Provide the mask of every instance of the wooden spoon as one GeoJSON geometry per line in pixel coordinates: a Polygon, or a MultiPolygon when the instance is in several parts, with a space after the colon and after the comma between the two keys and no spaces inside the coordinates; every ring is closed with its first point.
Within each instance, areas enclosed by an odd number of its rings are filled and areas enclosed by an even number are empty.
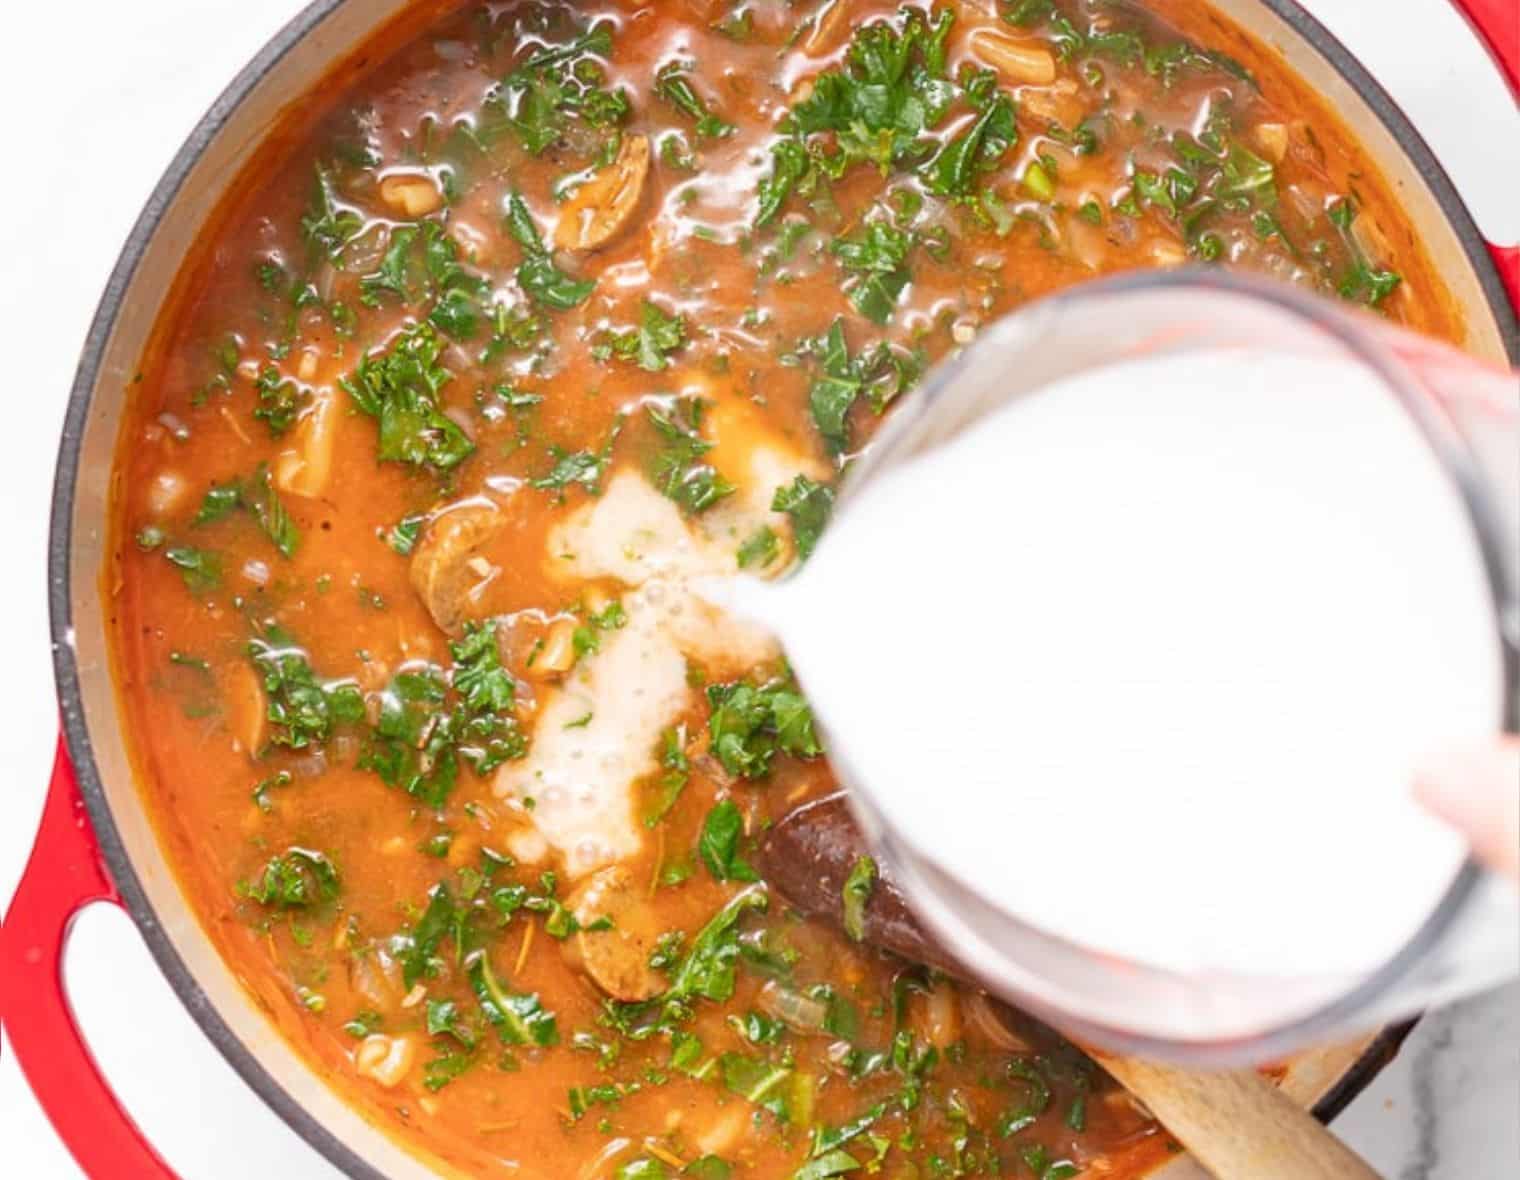
{"type": "Polygon", "coordinates": [[[1308,1112],[1296,1105],[1268,1080],[1251,1071],[1215,1073],[1199,1072],[1123,1057],[1114,1057],[1086,1048],[1087,1053],[1149,1109],[1167,1129],[1218,1180],[1377,1180],[1377,1173],[1308,1112]]]}
{"type": "MultiPolygon", "coordinates": [[[[1263,1077],[1251,1071],[1200,1072],[1087,1050],[1131,1094],[1135,1095],[1217,1180],[1377,1180],[1377,1173],[1324,1127],[1263,1077]]],[[[766,833],[758,849],[758,867],[769,883],[800,913],[839,925],[842,888],[853,865],[869,849],[840,794],[798,807],[766,833]]],[[[917,922],[900,892],[885,874],[878,879],[864,909],[864,941],[902,956],[964,978],[954,959],[917,922]]]]}

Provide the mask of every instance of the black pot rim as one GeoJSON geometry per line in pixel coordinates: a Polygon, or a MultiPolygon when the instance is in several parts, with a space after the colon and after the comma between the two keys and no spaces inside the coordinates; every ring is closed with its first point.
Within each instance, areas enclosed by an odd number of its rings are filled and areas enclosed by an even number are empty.
{"type": "MultiPolygon", "coordinates": [[[[299,1135],[340,1171],[359,1180],[385,1180],[384,1176],[336,1136],[272,1076],[218,1013],[167,935],[129,857],[109,805],[84,716],[79,672],[72,640],[72,521],[84,428],[106,348],[124,297],[147,247],[192,168],[257,84],[347,0],[315,0],[278,32],[234,78],[193,129],[153,191],[124,244],[93,317],[70,392],[55,475],[49,543],[49,603],[54,666],[63,727],[79,785],[105,863],[155,962],[205,1035],[239,1075],[299,1135]]],[[[1259,0],[1330,64],[1359,95],[1388,130],[1430,190],[1461,245],[1497,323],[1509,362],[1520,363],[1520,326],[1482,236],[1442,166],[1392,98],[1338,40],[1294,0],[1259,0]]],[[[1312,1109],[1317,1118],[1327,1121],[1340,1112],[1392,1058],[1413,1025],[1412,1021],[1386,1027],[1312,1109]]]]}

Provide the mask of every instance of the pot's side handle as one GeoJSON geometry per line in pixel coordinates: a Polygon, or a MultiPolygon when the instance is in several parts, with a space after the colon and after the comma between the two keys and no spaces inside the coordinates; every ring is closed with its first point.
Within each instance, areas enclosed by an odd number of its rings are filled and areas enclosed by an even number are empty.
{"type": "MultiPolygon", "coordinates": [[[[1458,10],[1462,12],[1502,71],[1513,94],[1520,100],[1520,4],[1515,0],[1453,0],[1458,10]]],[[[1490,243],[1489,248],[1507,288],[1514,311],[1520,318],[1520,244],[1502,245],[1490,243]]]]}
{"type": "Polygon", "coordinates": [[[96,901],[122,902],[102,861],[66,749],[60,739],[42,820],[31,857],[0,931],[0,1013],[17,1060],[54,1127],[87,1175],[106,1180],[177,1180],[177,1176],[149,1144],[107,1085],[77,1026],[64,987],[62,959],[71,924],[80,909],[96,901]]]}

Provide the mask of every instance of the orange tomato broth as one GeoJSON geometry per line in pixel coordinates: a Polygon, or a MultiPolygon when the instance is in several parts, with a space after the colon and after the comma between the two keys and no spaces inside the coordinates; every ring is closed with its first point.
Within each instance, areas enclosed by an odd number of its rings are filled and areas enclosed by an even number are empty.
{"type": "MultiPolygon", "coordinates": [[[[1146,4],[1153,16],[1094,2],[1055,5],[1089,40],[1066,60],[1050,13],[954,4],[943,82],[1011,44],[1038,82],[998,73],[982,102],[1015,101],[1017,142],[982,157],[963,193],[932,192],[935,162],[978,118],[961,88],[921,155],[857,164],[788,197],[767,225],[753,224],[779,121],[873,24],[905,27],[897,4],[657,3],[616,6],[420,5],[287,115],[187,262],[135,386],[117,454],[113,557],[104,575],[117,679],[145,799],[185,892],[220,952],[288,1040],[368,1118],[438,1168],[474,1176],[724,1175],[788,1178],[826,1155],[815,1134],[875,1113],[869,1129],[835,1148],[885,1176],[1141,1174],[1177,1147],[1076,1050],[1030,1019],[994,1027],[975,992],[860,945],[831,925],[790,915],[780,896],[740,922],[746,943],[728,1000],[697,999],[644,1039],[618,1031],[603,994],[566,949],[607,931],[556,939],[548,928],[585,874],[535,845],[535,812],[461,761],[450,790],[412,794],[374,769],[382,704],[398,673],[433,670],[447,709],[462,710],[451,648],[466,624],[436,618],[417,591],[413,566],[446,542],[463,506],[489,515],[489,535],[469,552],[468,626],[487,625],[514,698],[484,722],[520,762],[542,711],[590,674],[620,630],[607,608],[637,591],[616,578],[569,576],[550,540],[624,472],[658,483],[671,450],[648,411],[705,409],[689,433],[712,448],[682,461],[735,489],[713,506],[684,504],[686,524],[731,554],[768,527],[775,555],[753,567],[772,577],[798,558],[793,517],[769,511],[748,460],[763,451],[823,487],[868,441],[890,396],[996,316],[1099,273],[1212,259],[1378,304],[1385,315],[1447,340],[1461,336],[1453,304],[1378,173],[1332,112],[1263,47],[1200,3],[1146,4]],[[449,376],[431,396],[455,424],[424,437],[474,443],[460,462],[378,461],[376,422],[348,390],[362,357],[390,352],[447,293],[421,253],[423,231],[452,242],[478,326],[434,335],[449,376]],[[511,128],[469,152],[446,138],[538,44],[561,44],[603,21],[613,44],[577,82],[628,94],[630,110],[600,127],[566,110],[539,155],[511,128]],[[558,182],[595,174],[636,135],[648,135],[653,156],[634,214],[598,249],[555,249],[558,182]],[[285,634],[320,681],[344,682],[363,708],[295,749],[248,644],[285,634]],[[1232,113],[1219,153],[1259,187],[1187,226],[1187,186],[1166,190],[1176,128],[1198,131],[1224,106],[1232,113]],[[504,200],[520,191],[563,281],[596,283],[574,307],[546,308],[516,276],[527,250],[507,229],[504,200]],[[815,341],[838,320],[851,358],[885,347],[828,443],[810,408],[829,359],[815,341]],[[909,278],[883,306],[853,295],[870,276],[844,267],[833,242],[861,242],[872,223],[905,237],[909,278]],[[509,1043],[469,978],[481,955],[504,990],[554,1013],[557,1043],[509,1043]],[[850,1034],[745,1021],[821,986],[854,1016],[850,1034]],[[410,986],[402,962],[441,881],[469,932],[439,937],[410,986]],[[302,240],[318,163],[356,221],[337,231],[339,246],[302,240]],[[1133,30],[1151,51],[1189,37],[1244,67],[1192,55],[1164,78],[1103,34],[1133,30]],[[658,67],[672,60],[724,131],[654,92],[658,67]],[[673,348],[637,339],[644,299],[684,323],[673,348]],[[723,1068],[740,1057],[777,1082],[752,1102],[723,1068]],[[577,452],[594,467],[584,482],[542,487],[577,452]],[[582,638],[570,668],[535,663],[575,630],[582,638]],[[702,1042],[695,1077],[672,1064],[673,1048],[691,1034],[702,1042]],[[515,886],[546,900],[508,915],[496,895],[515,886]],[[410,557],[388,543],[409,518],[421,532],[410,557]],[[426,210],[408,209],[386,176],[410,179],[426,210]],[[416,229],[387,288],[383,256],[416,229]],[[497,306],[515,340],[491,347],[497,306]],[[324,476],[314,434],[332,440],[324,476]],[[384,1050],[405,1068],[374,1068],[384,1050]]],[[[705,685],[787,686],[784,665],[716,654],[688,660],[693,689],[670,723],[688,767],[678,799],[621,860],[658,928],[693,936],[749,882],[716,874],[696,851],[716,804],[733,803],[749,843],[795,805],[835,789],[826,761],[770,728],[753,740],[778,746],[765,773],[747,779],[712,750],[705,685]]],[[[670,767],[647,768],[631,789],[636,810],[648,809],[670,767]]]]}

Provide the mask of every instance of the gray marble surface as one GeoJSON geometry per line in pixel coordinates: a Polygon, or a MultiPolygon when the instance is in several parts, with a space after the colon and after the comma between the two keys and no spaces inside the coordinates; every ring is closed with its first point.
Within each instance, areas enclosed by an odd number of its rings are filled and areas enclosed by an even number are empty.
{"type": "Polygon", "coordinates": [[[1334,1128],[1389,1180],[1501,1180],[1520,1176],[1520,982],[1422,1018],[1398,1056],[1334,1123],[1334,1128]]]}

